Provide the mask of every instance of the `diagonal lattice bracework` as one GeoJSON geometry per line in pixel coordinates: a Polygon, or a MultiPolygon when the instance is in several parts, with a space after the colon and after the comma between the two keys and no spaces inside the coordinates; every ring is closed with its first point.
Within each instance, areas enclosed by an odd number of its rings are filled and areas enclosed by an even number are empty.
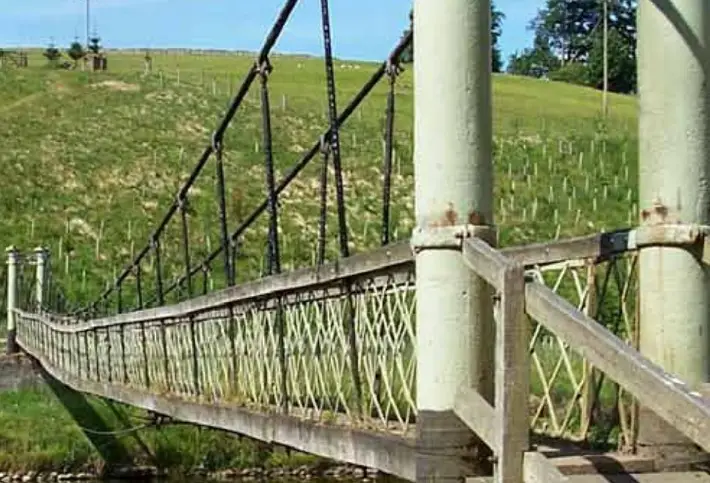
{"type": "MultiPolygon", "coordinates": [[[[19,311],[18,343],[33,356],[75,378],[142,390],[149,394],[166,394],[186,400],[230,404],[260,412],[288,414],[316,422],[353,425],[407,435],[413,434],[416,417],[416,341],[413,255],[408,245],[395,245],[315,268],[276,275],[177,304],[85,322],[44,314],[19,311]]],[[[635,409],[626,395],[574,352],[563,341],[532,320],[530,422],[535,431],[549,436],[608,443],[619,433],[618,443],[625,449],[634,445],[635,409]]],[[[636,339],[636,252],[616,248],[608,253],[599,252],[600,236],[537,246],[505,248],[502,252],[524,264],[528,276],[543,283],[584,313],[591,315],[632,346],[636,339]]]]}
{"type": "Polygon", "coordinates": [[[151,394],[170,394],[186,400],[230,404],[260,412],[281,412],[314,421],[339,423],[399,433],[411,431],[416,415],[414,388],[414,276],[412,263],[388,262],[388,250],[381,251],[384,262],[372,266],[371,256],[362,267],[355,263],[343,267],[353,274],[345,278],[327,273],[333,266],[324,266],[325,274],[311,271],[268,278],[175,305],[86,322],[74,323],[47,315],[19,311],[18,341],[24,349],[46,364],[74,378],[132,388],[151,394]]]}
{"type": "MultiPolygon", "coordinates": [[[[633,447],[635,430],[634,407],[619,387],[599,373],[580,356],[569,348],[569,344],[550,332],[541,323],[531,320],[532,334],[530,345],[531,357],[531,425],[537,431],[556,437],[564,436],[576,440],[590,440],[603,444],[609,443],[611,431],[619,430],[619,445],[623,448],[633,447]]],[[[636,252],[631,252],[599,261],[592,259],[570,260],[544,267],[533,267],[528,271],[535,280],[546,285],[586,314],[595,319],[633,347],[637,347],[637,316],[636,311],[637,285],[636,252]]]]}

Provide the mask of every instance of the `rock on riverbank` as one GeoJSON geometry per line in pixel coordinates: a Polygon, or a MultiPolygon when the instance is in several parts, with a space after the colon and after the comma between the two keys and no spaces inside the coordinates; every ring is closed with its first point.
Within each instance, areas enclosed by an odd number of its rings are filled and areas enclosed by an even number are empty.
{"type": "MultiPolygon", "coordinates": [[[[205,480],[230,481],[235,480],[247,481],[288,479],[293,478],[304,479],[321,478],[368,481],[377,479],[381,474],[376,470],[346,465],[319,466],[315,467],[304,465],[296,468],[256,468],[230,469],[214,472],[198,470],[190,472],[184,476],[198,477],[205,480]]],[[[8,473],[0,472],[0,483],[46,483],[111,479],[147,480],[164,478],[168,476],[168,472],[152,467],[135,467],[133,468],[120,468],[103,475],[98,475],[84,472],[80,473],[39,472],[33,471],[18,473],[8,473]]]]}

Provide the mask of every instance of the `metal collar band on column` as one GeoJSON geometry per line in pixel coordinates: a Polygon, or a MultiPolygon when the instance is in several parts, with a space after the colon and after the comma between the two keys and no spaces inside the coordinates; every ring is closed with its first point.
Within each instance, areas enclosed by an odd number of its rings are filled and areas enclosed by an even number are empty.
{"type": "Polygon", "coordinates": [[[688,247],[703,243],[702,256],[703,263],[710,264],[710,226],[687,224],[656,224],[652,225],[643,225],[629,232],[628,248],[632,250],[646,248],[644,247],[663,246],[688,247]]]}
{"type": "Polygon", "coordinates": [[[456,225],[452,226],[431,228],[414,228],[410,242],[413,251],[417,253],[425,249],[462,249],[464,239],[474,237],[480,238],[493,246],[497,244],[497,227],[485,225],[456,225]]]}

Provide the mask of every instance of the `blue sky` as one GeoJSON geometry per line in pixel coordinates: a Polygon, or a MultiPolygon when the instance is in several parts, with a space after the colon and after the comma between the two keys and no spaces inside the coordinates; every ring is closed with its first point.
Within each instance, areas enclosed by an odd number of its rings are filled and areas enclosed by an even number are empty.
{"type": "MultiPolygon", "coordinates": [[[[284,0],[92,0],[92,29],[96,28],[105,45],[118,48],[129,47],[181,47],[256,50],[284,0]]],[[[333,25],[335,54],[343,59],[381,60],[394,44],[407,24],[411,0],[331,0],[331,16],[333,25]]],[[[75,36],[85,38],[85,0],[0,0],[3,5],[0,32],[0,46],[44,46],[52,39],[60,46],[68,45],[75,36]]],[[[321,54],[319,0],[301,0],[277,47],[277,51],[321,54]]],[[[505,60],[509,54],[530,44],[532,36],[525,27],[543,0],[496,0],[496,6],[506,14],[501,45],[505,60]]]]}

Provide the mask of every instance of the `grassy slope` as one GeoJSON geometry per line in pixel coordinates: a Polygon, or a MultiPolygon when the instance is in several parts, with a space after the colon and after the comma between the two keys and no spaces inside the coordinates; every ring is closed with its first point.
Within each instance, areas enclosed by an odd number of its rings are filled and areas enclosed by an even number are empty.
{"type": "MultiPolygon", "coordinates": [[[[227,86],[233,89],[251,63],[247,56],[155,56],[153,76],[143,79],[141,56],[110,54],[108,74],[94,75],[40,69],[0,72],[0,163],[5,168],[0,188],[0,241],[27,249],[42,243],[50,248],[54,257],[71,252],[64,283],[75,297],[95,296],[103,280],[128,261],[133,248],[139,249],[198,158],[228,101],[227,86]]],[[[611,96],[611,116],[605,125],[598,120],[600,93],[567,85],[498,75],[494,80],[496,195],[496,217],[503,244],[519,243],[624,226],[636,219],[630,209],[636,198],[636,107],[633,98],[611,96]]],[[[361,251],[378,244],[385,85],[381,85],[343,130],[342,138],[349,221],[354,248],[361,251]]],[[[315,141],[326,125],[324,75],[320,60],[275,56],[271,82],[275,160],[281,174],[315,141]]],[[[1,431],[9,456],[0,465],[34,465],[66,458],[79,465],[97,458],[57,405],[33,393],[0,395],[3,418],[19,417],[17,431],[1,431]],[[33,426],[36,414],[53,414],[41,431],[33,426]]],[[[230,225],[232,229],[263,197],[263,154],[257,90],[253,90],[225,139],[230,225]]],[[[318,166],[314,164],[285,192],[281,200],[283,253],[286,267],[310,263],[317,229],[318,166]]],[[[412,112],[412,78],[409,70],[399,80],[393,226],[397,238],[406,239],[413,223],[412,112]]],[[[191,193],[190,233],[195,261],[217,243],[217,209],[214,200],[214,165],[210,162],[191,193]]],[[[183,447],[181,442],[216,437],[192,428],[169,428],[160,435],[150,435],[152,448],[173,454],[188,450],[205,457],[210,451],[183,447]]],[[[260,269],[266,226],[263,218],[247,234],[239,271],[243,277],[252,276],[260,269]]],[[[337,68],[340,106],[351,97],[374,69],[373,65],[361,64],[359,70],[337,68]]],[[[179,273],[178,223],[172,223],[165,251],[173,276],[179,273]]],[[[336,253],[333,209],[329,214],[330,253],[336,253]]],[[[207,446],[229,447],[235,443],[222,440],[207,446]]],[[[64,270],[64,261],[55,263],[55,272],[64,270]]]]}
{"type": "MultiPolygon", "coordinates": [[[[73,251],[69,266],[75,292],[82,287],[95,295],[99,281],[128,262],[132,243],[139,250],[199,156],[228,101],[228,85],[233,90],[252,60],[245,56],[179,56],[155,57],[153,76],[144,80],[140,55],[111,55],[111,74],[97,75],[39,70],[21,72],[25,81],[0,82],[0,162],[6,168],[0,204],[7,215],[0,228],[2,242],[28,248],[41,243],[47,245],[57,259],[61,242],[62,254],[73,251]],[[109,79],[124,82],[124,86],[101,84],[109,79]],[[101,238],[98,260],[95,239],[101,238]]],[[[628,224],[628,196],[635,198],[636,153],[634,100],[612,95],[612,115],[603,128],[598,117],[599,92],[561,84],[499,75],[494,82],[497,219],[504,244],[553,238],[559,224],[562,235],[628,224]]],[[[275,159],[279,172],[284,173],[317,138],[326,125],[324,76],[320,60],[275,56],[271,85],[275,159]]],[[[381,84],[343,131],[342,138],[350,230],[354,248],[360,250],[377,245],[379,227],[380,170],[386,86],[381,84]]],[[[264,197],[262,138],[257,89],[253,89],[225,139],[230,228],[236,226],[264,197]]],[[[284,194],[281,203],[285,263],[309,264],[317,229],[317,167],[315,162],[284,194]]],[[[413,224],[412,141],[412,72],[405,72],[399,82],[393,228],[398,238],[406,237],[413,224]]],[[[218,243],[217,210],[214,200],[214,165],[209,163],[191,193],[193,261],[218,243]]],[[[259,268],[266,228],[264,216],[256,228],[247,232],[241,272],[250,275],[259,268]]],[[[356,92],[375,67],[362,63],[359,70],[337,69],[340,106],[356,92]]],[[[177,263],[181,260],[177,220],[171,226],[166,256],[177,263]]],[[[335,213],[330,209],[331,254],[336,252],[335,213]]],[[[178,274],[176,265],[168,275],[178,274]]]]}

